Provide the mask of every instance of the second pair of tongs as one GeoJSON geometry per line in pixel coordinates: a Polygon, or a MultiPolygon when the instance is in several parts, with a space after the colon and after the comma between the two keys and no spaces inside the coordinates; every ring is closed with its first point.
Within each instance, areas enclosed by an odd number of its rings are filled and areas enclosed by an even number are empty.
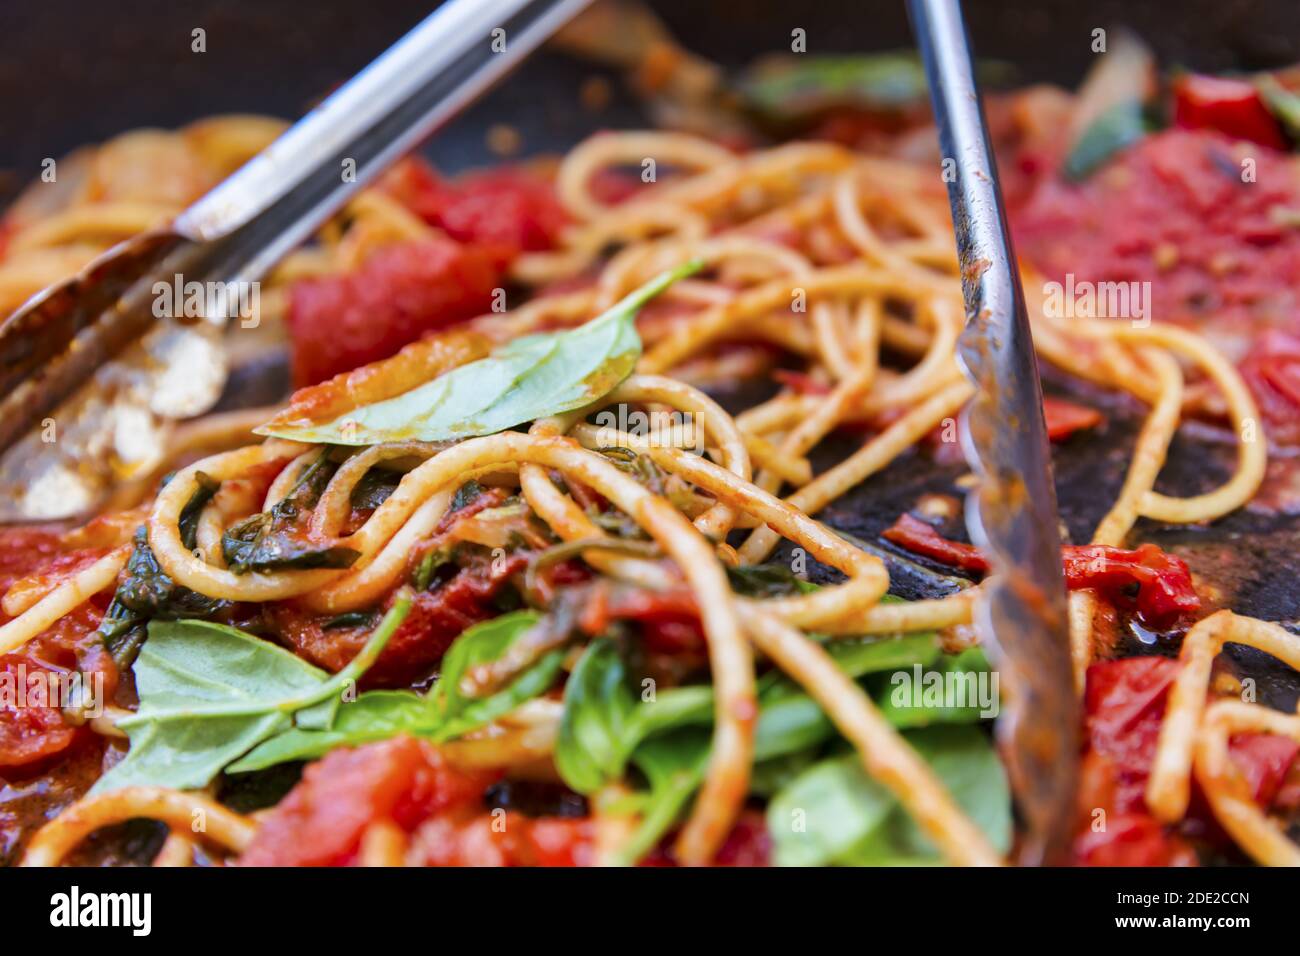
{"type": "MultiPolygon", "coordinates": [[[[360,189],[467,106],[585,6],[590,0],[450,0],[260,153],[166,227],[136,237],[110,250],[74,277],[37,295],[0,325],[0,453],[10,449],[119,353],[156,324],[154,283],[217,284],[225,290],[258,280],[288,252],[307,239],[360,189]]],[[[58,517],[59,502],[46,499],[40,517],[58,517]]],[[[82,508],[85,502],[73,495],[65,498],[68,515],[82,508]]],[[[228,316],[202,316],[211,322],[228,316]]]]}

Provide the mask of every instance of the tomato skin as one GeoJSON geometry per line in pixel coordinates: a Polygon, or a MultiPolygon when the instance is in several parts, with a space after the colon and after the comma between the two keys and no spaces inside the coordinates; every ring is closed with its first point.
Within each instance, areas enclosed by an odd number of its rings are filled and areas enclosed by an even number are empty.
{"type": "Polygon", "coordinates": [[[1300,207],[1300,183],[1288,156],[1261,146],[1248,148],[1254,180],[1243,182],[1243,147],[1222,134],[1211,130],[1170,129],[1147,136],[1079,184],[1045,176],[1011,214],[1016,250],[1050,280],[1149,282],[1148,315],[1152,320],[1215,327],[1229,334],[1273,325],[1294,328],[1300,320],[1300,304],[1292,292],[1300,283],[1300,233],[1277,213],[1300,207]]]}
{"type": "Polygon", "coordinates": [[[1105,420],[1099,411],[1070,401],[1050,396],[1044,396],[1043,406],[1048,437],[1050,441],[1062,441],[1079,431],[1091,429],[1101,424],[1105,420]]]}
{"type": "MultiPolygon", "coordinates": [[[[97,674],[103,682],[103,695],[111,699],[117,684],[117,669],[96,633],[108,595],[98,595],[61,618],[18,650],[0,656],[0,768],[22,768],[27,771],[67,750],[84,732],[67,722],[58,706],[32,706],[32,681],[41,681],[43,693],[60,673],[79,672],[93,680],[97,674]]],[[[0,529],[0,595],[16,582],[61,579],[101,557],[102,549],[64,549],[59,532],[50,528],[37,526],[0,529]]],[[[8,619],[0,612],[0,622],[8,619]]]]}
{"type": "Polygon", "coordinates": [[[549,180],[525,168],[508,166],[469,173],[451,180],[441,177],[425,162],[414,157],[385,182],[389,191],[413,212],[457,241],[490,248],[503,265],[524,252],[549,250],[556,247],[561,231],[570,222],[549,180]]]}
{"type": "MultiPolygon", "coordinates": [[[[1111,603],[1121,607],[1132,607],[1143,622],[1157,628],[1169,627],[1182,618],[1196,613],[1201,606],[1186,562],[1152,544],[1143,544],[1133,551],[1101,545],[1067,545],[1062,548],[1063,565],[1067,586],[1071,589],[1097,588],[1111,603]],[[1136,595],[1130,593],[1136,584],[1136,595]]],[[[882,532],[882,537],[913,552],[950,565],[978,573],[986,573],[990,568],[987,557],[973,545],[944,538],[934,527],[905,512],[891,527],[882,532]]]]}
{"type": "Polygon", "coordinates": [[[1189,567],[1183,560],[1167,553],[1155,545],[1147,543],[1131,551],[1099,545],[1069,546],[1063,549],[1067,584],[1071,589],[1094,588],[1100,591],[1114,604],[1121,607],[1132,606],[1143,623],[1158,629],[1169,627],[1181,619],[1195,614],[1202,604],[1194,589],[1189,567]],[[1136,597],[1129,597],[1128,590],[1134,583],[1139,587],[1136,597]]]}
{"type": "Polygon", "coordinates": [[[701,651],[706,643],[695,598],[689,590],[675,590],[656,592],[644,589],[596,584],[578,622],[584,632],[593,637],[603,635],[611,622],[621,620],[634,621],[640,625],[642,639],[650,650],[661,654],[676,655],[701,651]]]}
{"type": "MultiPolygon", "coordinates": [[[[505,585],[510,577],[527,569],[527,555],[516,553],[498,562],[490,562],[461,569],[453,577],[432,590],[415,593],[410,612],[361,682],[362,688],[403,687],[423,678],[464,630],[496,615],[490,601],[505,585]]],[[[271,619],[278,634],[299,656],[331,672],[338,672],[357,655],[370,635],[370,628],[326,629],[323,625],[329,618],[302,612],[291,601],[274,606],[271,619]]]]}
{"type": "Polygon", "coordinates": [[[970,544],[946,539],[930,524],[908,513],[903,513],[891,527],[882,532],[882,537],[912,552],[952,566],[979,573],[985,573],[991,568],[988,560],[978,548],[970,544]]]}
{"type": "Polygon", "coordinates": [[[307,768],[301,782],[269,813],[239,861],[242,866],[326,866],[355,864],[363,835],[372,822],[389,821],[410,835],[408,863],[427,866],[582,866],[594,863],[595,829],[589,818],[530,818],[512,810],[492,815],[483,806],[484,791],[501,776],[497,772],[460,770],[447,762],[435,746],[404,735],[385,742],[335,750],[307,768]]]}
{"type": "Polygon", "coordinates": [[[1175,101],[1174,124],[1181,128],[1215,130],[1236,139],[1248,140],[1281,151],[1288,149],[1289,145],[1277,120],[1269,111],[1255,86],[1248,81],[1223,77],[1217,77],[1188,73],[1179,78],[1173,85],[1175,101]]]}
{"type": "Polygon", "coordinates": [[[239,863],[246,866],[326,866],[353,863],[365,830],[371,823],[385,819],[409,831],[427,816],[474,804],[494,778],[493,774],[464,772],[449,766],[434,746],[402,735],[391,740],[355,748],[338,748],[306,768],[301,782],[266,817],[239,863]]]}
{"type": "MultiPolygon", "coordinates": [[[[1163,826],[1147,812],[1145,792],[1156,750],[1170,687],[1181,666],[1177,660],[1152,656],[1095,662],[1088,670],[1085,697],[1085,746],[1080,793],[1080,829],[1074,845],[1075,862],[1084,865],[1131,866],[1196,865],[1196,856],[1190,845],[1174,829],[1163,826]],[[1092,830],[1099,810],[1104,812],[1105,829],[1092,830]]],[[[1230,739],[1230,756],[1247,781],[1257,803],[1266,808],[1276,799],[1300,748],[1288,739],[1258,734],[1241,734],[1230,739]]],[[[1187,820],[1207,842],[1230,846],[1230,841],[1218,826],[1194,779],[1187,820]]]]}
{"type": "Polygon", "coordinates": [[[1241,364],[1240,371],[1259,405],[1264,420],[1266,435],[1272,441],[1286,445],[1300,445],[1300,334],[1293,334],[1272,330],[1261,337],[1253,350],[1241,364]]]}
{"type": "Polygon", "coordinates": [[[379,248],[356,270],[346,274],[298,280],[290,286],[288,320],[293,343],[292,370],[295,387],[304,387],[387,357],[416,339],[487,312],[500,281],[499,257],[486,248],[458,243],[443,236],[379,248]]]}

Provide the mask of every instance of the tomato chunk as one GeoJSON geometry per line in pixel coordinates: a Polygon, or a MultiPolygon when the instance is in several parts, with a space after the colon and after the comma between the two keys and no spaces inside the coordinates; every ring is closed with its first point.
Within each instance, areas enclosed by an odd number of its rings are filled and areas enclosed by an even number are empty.
{"type": "Polygon", "coordinates": [[[378,248],[358,270],[341,275],[298,280],[290,286],[288,320],[293,342],[292,368],[295,387],[306,386],[389,356],[418,338],[488,311],[494,290],[500,284],[499,257],[483,247],[467,245],[439,237],[378,248]]]}
{"type": "Polygon", "coordinates": [[[595,824],[588,818],[531,818],[515,812],[496,814],[480,813],[445,814],[431,818],[419,827],[413,836],[409,862],[415,865],[432,866],[520,866],[569,867],[593,865],[595,860],[595,824]]]}
{"type": "MultiPolygon", "coordinates": [[[[1096,662],[1088,670],[1085,700],[1085,746],[1080,803],[1083,825],[1074,847],[1076,861],[1088,865],[1190,865],[1196,860],[1187,842],[1151,817],[1145,805],[1145,791],[1159,738],[1170,686],[1180,670],[1179,661],[1155,656],[1096,662]]],[[[1241,734],[1231,738],[1229,754],[1248,782],[1256,802],[1267,809],[1276,799],[1300,748],[1286,738],[1257,734],[1241,734]]],[[[1226,844],[1228,840],[1213,820],[1206,802],[1194,782],[1189,814],[1207,840],[1226,844]]]]}
{"type": "Polygon", "coordinates": [[[430,815],[477,803],[495,775],[465,772],[452,768],[432,745],[404,736],[380,743],[334,750],[305,770],[302,781],[268,815],[239,862],[246,866],[310,866],[343,865],[354,861],[364,832],[372,822],[389,821],[409,831],[430,815]]]}
{"type": "Polygon", "coordinates": [[[427,163],[415,158],[409,160],[386,181],[387,188],[412,211],[456,240],[490,249],[506,263],[523,252],[553,249],[568,219],[550,181],[527,168],[506,166],[488,171],[470,173],[452,180],[443,179],[427,163]]]}
{"type": "Polygon", "coordinates": [[[1011,216],[1017,251],[1052,281],[1138,283],[1130,291],[1144,298],[1111,304],[1097,287],[1096,317],[1137,319],[1139,303],[1148,319],[1189,324],[1232,340],[1245,330],[1271,326],[1295,329],[1300,309],[1294,290],[1300,282],[1300,231],[1290,224],[1300,203],[1300,186],[1288,155],[1263,147],[1245,146],[1213,130],[1170,129],[1147,136],[1079,184],[1044,176],[1011,216]]]}
{"type": "Polygon", "coordinates": [[[1075,861],[1085,866],[1143,866],[1196,865],[1195,853],[1187,842],[1154,819],[1146,809],[1144,793],[1159,734],[1169,687],[1178,671],[1178,662],[1167,658],[1147,657],[1095,662],[1088,670],[1085,698],[1085,747],[1080,804],[1083,825],[1074,845],[1075,861]]]}
{"type": "Polygon", "coordinates": [[[637,622],[641,628],[642,638],[651,650],[669,655],[699,650],[705,647],[705,638],[694,596],[688,589],[657,592],[639,588],[598,584],[591,591],[578,622],[583,631],[591,636],[601,636],[613,621],[624,620],[637,622]]]}
{"type": "MultiPolygon", "coordinates": [[[[1144,622],[1156,628],[1167,627],[1200,609],[1200,600],[1195,591],[1188,566],[1182,559],[1167,553],[1154,544],[1144,544],[1133,550],[1097,545],[1067,545],[1062,548],[1063,569],[1069,589],[1098,589],[1116,606],[1133,609],[1144,622]]],[[[905,512],[882,536],[908,550],[940,562],[978,573],[986,573],[990,567],[987,557],[976,546],[946,539],[931,525],[905,512]]]]}
{"type": "Polygon", "coordinates": [[[1240,371],[1260,406],[1267,435],[1273,441],[1287,445],[1300,445],[1300,336],[1273,330],[1262,335],[1254,349],[1241,364],[1240,371]]]}
{"type": "Polygon", "coordinates": [[[1094,428],[1103,422],[1103,415],[1095,409],[1055,397],[1044,396],[1043,405],[1049,441],[1061,441],[1080,431],[1094,428]]]}
{"type": "Polygon", "coordinates": [[[494,772],[460,770],[451,765],[435,746],[405,736],[357,748],[337,749],[306,769],[302,781],[269,813],[239,863],[246,866],[306,866],[347,865],[356,862],[362,839],[371,823],[391,822],[411,835],[407,859],[414,866],[582,866],[594,862],[595,842],[593,822],[586,818],[528,817],[517,812],[488,813],[483,803],[484,791],[500,776],[494,772]]]}
{"type": "MultiPolygon", "coordinates": [[[[526,569],[528,556],[516,553],[501,561],[485,562],[460,569],[454,576],[431,591],[416,592],[410,612],[363,679],[362,687],[405,687],[425,676],[462,632],[473,625],[497,615],[490,602],[510,577],[526,569]]],[[[303,613],[291,604],[279,604],[273,611],[277,631],[298,655],[332,672],[338,672],[358,654],[370,634],[370,627],[328,628],[329,619],[303,613]]]]}
{"type": "Polygon", "coordinates": [[[1174,120],[1176,126],[1192,129],[1213,129],[1237,139],[1243,139],[1262,144],[1278,150],[1287,150],[1288,144],[1277,120],[1270,112],[1253,84],[1246,80],[1187,73],[1174,82],[1175,109],[1174,120]]]}

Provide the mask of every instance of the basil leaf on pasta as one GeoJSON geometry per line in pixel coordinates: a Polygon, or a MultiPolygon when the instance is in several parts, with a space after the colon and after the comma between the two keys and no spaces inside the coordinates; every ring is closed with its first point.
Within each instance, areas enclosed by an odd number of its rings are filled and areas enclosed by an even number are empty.
{"type": "Polygon", "coordinates": [[[228,772],[238,773],[258,770],[285,762],[315,759],[338,746],[354,746],[388,739],[402,733],[419,735],[431,733],[433,728],[432,718],[425,699],[410,691],[371,691],[359,695],[356,700],[340,704],[333,722],[326,730],[307,730],[300,727],[291,727],[262,743],[244,757],[227,768],[228,772]]]}
{"type": "Polygon", "coordinates": [[[504,687],[485,697],[470,697],[463,694],[461,680],[471,668],[496,660],[538,623],[540,615],[531,611],[518,611],[483,622],[468,629],[451,645],[443,659],[441,672],[437,683],[427,699],[436,729],[430,734],[435,741],[446,741],[483,726],[511,711],[524,702],[549,690],[559,674],[565,651],[562,647],[546,653],[504,687]]]}
{"type": "Polygon", "coordinates": [[[131,785],[155,785],[194,790],[207,785],[223,768],[268,738],[295,727],[322,728],[333,723],[342,695],[373,662],[409,611],[410,599],[399,599],[364,645],[357,657],[339,673],[330,675],[276,645],[228,626],[195,620],[151,622],[133,671],[140,702],[137,712],[116,722],[127,732],[131,745],[127,756],[98,780],[92,791],[101,793],[131,785]]]}
{"type": "Polygon", "coordinates": [[[525,336],[500,347],[488,357],[454,369],[396,397],[360,407],[324,424],[261,427],[257,433],[304,442],[361,445],[403,440],[440,441],[493,434],[526,422],[580,408],[610,392],[632,372],[641,353],[641,342],[633,322],[640,307],[682,277],[698,272],[703,263],[695,260],[661,274],[622,299],[602,315],[572,330],[525,336]]]}
{"type": "MultiPolygon", "coordinates": [[[[859,754],[851,753],[825,759],[797,776],[771,800],[767,813],[768,831],[772,837],[775,863],[788,866],[843,865],[912,865],[942,862],[938,851],[921,832],[889,790],[866,775],[859,754]]],[[[1000,853],[1010,846],[1012,828],[1010,793],[1004,770],[987,735],[971,726],[943,726],[905,732],[906,741],[926,760],[950,794],[1000,853]]]]}

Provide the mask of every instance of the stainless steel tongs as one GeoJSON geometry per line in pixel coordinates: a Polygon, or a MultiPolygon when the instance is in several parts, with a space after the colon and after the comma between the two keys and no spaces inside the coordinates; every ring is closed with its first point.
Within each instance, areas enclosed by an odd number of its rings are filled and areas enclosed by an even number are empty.
{"type": "MultiPolygon", "coordinates": [[[[449,0],[253,159],[163,229],[127,240],[94,261],[77,276],[34,297],[0,327],[0,520],[63,517],[93,508],[93,491],[83,471],[95,463],[74,460],[77,442],[88,455],[107,428],[134,428],[136,444],[148,438],[150,409],[178,417],[199,414],[217,398],[224,375],[198,388],[182,386],[174,409],[145,401],[138,414],[95,426],[91,413],[129,393],[152,392],[174,356],[161,345],[148,355],[135,346],[163,320],[154,314],[154,282],[211,282],[227,289],[258,280],[376,176],[468,105],[586,5],[590,0],[449,0]],[[58,442],[43,441],[35,426],[54,423],[58,442]],[[112,374],[114,363],[139,366],[136,378],[112,374]],[[106,397],[84,395],[98,381],[106,397]]],[[[229,316],[207,315],[206,319],[219,325],[229,316]]],[[[218,358],[206,363],[224,369],[218,358]]]]}
{"type": "Polygon", "coordinates": [[[958,358],[977,391],[965,415],[962,431],[963,450],[980,483],[967,498],[966,518],[971,540],[989,554],[995,576],[987,582],[976,623],[1005,681],[1003,711],[997,723],[998,739],[1009,767],[1023,829],[1019,861],[1032,864],[1061,860],[1076,818],[1079,710],[1070,663],[1059,523],[1039,378],[1027,312],[959,0],[909,0],[909,8],[927,74],[943,158],[954,160],[956,177],[947,179],[968,321],[958,344],[958,358]]]}

